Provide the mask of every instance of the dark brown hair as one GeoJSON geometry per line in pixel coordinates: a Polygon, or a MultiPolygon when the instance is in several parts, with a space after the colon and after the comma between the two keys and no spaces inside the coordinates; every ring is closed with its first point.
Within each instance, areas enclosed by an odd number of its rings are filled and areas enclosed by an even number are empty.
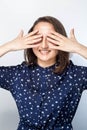
{"type": "MultiPolygon", "coordinates": [[[[53,17],[49,16],[43,16],[45,17],[41,17],[36,20],[31,28],[28,32],[28,33],[32,32],[35,26],[40,22],[47,22],[53,25],[54,28],[56,32],[57,32],[65,36],[66,38],[67,36],[67,35],[64,27],[61,22],[57,19],[53,17]]],[[[56,61],[58,64],[59,65],[55,68],[54,72],[57,73],[62,73],[68,64],[69,62],[69,53],[67,52],[62,51],[58,50],[58,55],[56,57],[56,61]]],[[[31,47],[30,49],[26,49],[24,52],[24,54],[25,60],[28,65],[33,64],[34,66],[37,62],[37,58],[33,52],[31,47]]]]}

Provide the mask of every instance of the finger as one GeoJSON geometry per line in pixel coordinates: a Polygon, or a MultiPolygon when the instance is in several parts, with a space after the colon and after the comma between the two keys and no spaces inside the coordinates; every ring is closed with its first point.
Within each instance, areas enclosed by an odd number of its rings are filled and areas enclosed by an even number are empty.
{"type": "Polygon", "coordinates": [[[62,42],[62,39],[58,36],[52,34],[48,34],[47,37],[56,41],[58,41],[62,42]]]}
{"type": "Polygon", "coordinates": [[[40,39],[38,38],[42,39],[42,35],[33,35],[35,36],[28,37],[23,40],[28,41],[32,42],[30,41],[38,39],[40,39]]]}
{"type": "Polygon", "coordinates": [[[24,39],[26,42],[29,41],[31,42],[32,40],[39,39],[39,38],[42,39],[42,35],[41,34],[37,34],[39,35],[30,36],[26,38],[26,36],[24,39]]]}
{"type": "Polygon", "coordinates": [[[64,51],[64,48],[60,46],[55,46],[54,44],[50,43],[49,44],[49,48],[55,50],[59,50],[64,51]]]}
{"type": "Polygon", "coordinates": [[[40,44],[41,43],[37,42],[33,44],[29,44],[28,43],[27,48],[34,48],[39,46],[40,44]]]}
{"type": "Polygon", "coordinates": [[[37,30],[35,30],[31,32],[24,36],[26,38],[36,34],[40,31],[37,30]]]}
{"type": "Polygon", "coordinates": [[[62,39],[65,39],[66,37],[59,33],[54,31],[51,31],[51,34],[55,35],[62,39]]]}
{"type": "Polygon", "coordinates": [[[30,36],[37,34],[39,31],[37,30],[35,30],[29,33],[30,36]]]}
{"type": "Polygon", "coordinates": [[[53,44],[58,46],[59,44],[60,46],[60,42],[55,40],[48,37],[47,38],[48,42],[52,43],[53,44]]]}
{"type": "Polygon", "coordinates": [[[40,34],[36,35],[35,35],[29,38],[29,39],[33,40],[34,39],[42,38],[42,35],[40,34]]]}
{"type": "Polygon", "coordinates": [[[28,44],[30,45],[38,43],[39,44],[41,43],[39,42],[43,39],[41,38],[37,38],[39,39],[28,40],[27,43],[28,44]]]}
{"type": "Polygon", "coordinates": [[[48,43],[50,49],[53,49],[57,50],[58,48],[58,46],[52,43],[48,43]]]}
{"type": "Polygon", "coordinates": [[[21,30],[17,37],[21,37],[19,38],[23,37],[24,32],[25,31],[21,30]]]}
{"type": "Polygon", "coordinates": [[[40,46],[37,44],[35,45],[27,45],[22,48],[25,49],[34,48],[40,46]]]}
{"type": "Polygon", "coordinates": [[[33,40],[38,40],[38,39],[42,40],[42,36],[40,35],[37,35],[30,37],[24,40],[26,41],[30,41],[31,42],[33,40]]]}
{"type": "Polygon", "coordinates": [[[71,39],[75,39],[74,29],[71,29],[70,33],[70,37],[71,39]]]}

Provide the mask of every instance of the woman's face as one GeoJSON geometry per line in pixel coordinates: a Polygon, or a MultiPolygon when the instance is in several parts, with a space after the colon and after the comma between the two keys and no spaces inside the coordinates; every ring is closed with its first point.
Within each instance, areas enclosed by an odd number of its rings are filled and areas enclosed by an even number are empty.
{"type": "Polygon", "coordinates": [[[49,42],[48,44],[47,38],[47,34],[51,32],[49,31],[55,31],[53,25],[47,22],[39,22],[34,28],[33,30],[38,30],[41,35],[42,33],[42,39],[38,47],[34,48],[33,47],[33,51],[37,58],[37,61],[38,65],[43,66],[41,67],[46,67],[52,65],[56,62],[56,55],[58,54],[58,50],[56,50],[50,49],[49,42]]]}

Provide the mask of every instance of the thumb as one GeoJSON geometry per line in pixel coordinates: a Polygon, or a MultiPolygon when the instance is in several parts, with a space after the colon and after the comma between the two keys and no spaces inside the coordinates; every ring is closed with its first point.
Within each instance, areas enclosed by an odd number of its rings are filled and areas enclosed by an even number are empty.
{"type": "Polygon", "coordinates": [[[24,32],[25,31],[21,30],[17,37],[21,38],[22,37],[23,37],[24,32]]]}
{"type": "Polygon", "coordinates": [[[70,39],[76,39],[75,36],[74,31],[74,27],[72,30],[71,28],[70,35],[70,39]]]}

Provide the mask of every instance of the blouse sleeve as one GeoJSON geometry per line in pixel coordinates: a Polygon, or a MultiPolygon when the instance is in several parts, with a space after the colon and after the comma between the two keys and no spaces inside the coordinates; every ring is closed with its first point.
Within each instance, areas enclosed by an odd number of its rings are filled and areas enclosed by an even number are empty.
{"type": "Polygon", "coordinates": [[[87,89],[87,67],[83,67],[82,76],[83,76],[83,80],[84,80],[84,86],[83,87],[84,87],[84,89],[87,89]],[[84,75],[84,76],[83,76],[84,75]]]}
{"type": "Polygon", "coordinates": [[[72,61],[70,61],[70,66],[71,64],[69,73],[72,73],[73,75],[73,83],[75,87],[75,84],[78,89],[79,87],[81,91],[85,91],[83,90],[87,89],[87,67],[86,66],[82,66],[74,65],[72,61]]]}
{"type": "Polygon", "coordinates": [[[8,90],[12,89],[10,88],[12,83],[13,83],[13,81],[15,78],[18,70],[18,66],[12,66],[6,67],[2,66],[1,68],[0,66],[0,88],[3,88],[7,90],[8,90]]]}

